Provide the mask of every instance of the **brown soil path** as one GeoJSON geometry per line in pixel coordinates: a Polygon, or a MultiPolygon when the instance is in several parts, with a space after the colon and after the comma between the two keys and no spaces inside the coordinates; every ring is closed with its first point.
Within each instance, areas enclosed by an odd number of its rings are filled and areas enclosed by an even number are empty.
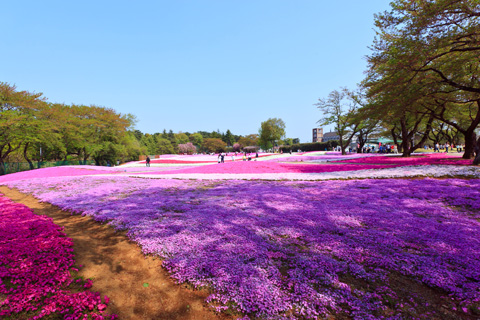
{"type": "Polygon", "coordinates": [[[138,246],[129,240],[124,233],[114,231],[112,227],[101,224],[88,217],[73,215],[47,203],[41,203],[31,195],[27,195],[0,185],[0,192],[15,202],[24,204],[33,210],[37,214],[50,216],[56,224],[64,227],[66,235],[73,240],[76,264],[85,266],[79,271],[80,276],[93,279],[93,286],[90,290],[100,292],[102,296],[106,295],[111,299],[107,312],[119,315],[119,319],[183,319],[187,320],[234,319],[223,314],[218,315],[206,307],[204,300],[209,294],[205,291],[195,291],[174,283],[165,270],[161,268],[161,260],[150,257],[145,257],[138,246]],[[148,287],[143,286],[148,283],[148,287]]]}

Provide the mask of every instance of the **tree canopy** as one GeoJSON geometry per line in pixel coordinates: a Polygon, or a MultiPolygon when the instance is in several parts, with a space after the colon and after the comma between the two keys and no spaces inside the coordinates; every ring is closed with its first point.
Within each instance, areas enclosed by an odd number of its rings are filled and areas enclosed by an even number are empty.
{"type": "Polygon", "coordinates": [[[285,124],[283,120],[278,118],[270,118],[266,121],[262,122],[259,131],[259,143],[261,147],[265,150],[267,150],[277,146],[277,142],[285,136],[285,124]]]}
{"type": "MultiPolygon", "coordinates": [[[[364,84],[368,91],[368,95],[376,102],[370,106],[375,108],[385,124],[389,124],[392,130],[397,130],[406,144],[404,148],[415,149],[418,145],[408,144],[413,135],[420,133],[422,137],[420,141],[426,140],[434,119],[441,121],[454,128],[464,136],[465,146],[464,158],[473,158],[476,136],[475,131],[480,121],[480,28],[480,3],[476,0],[459,1],[454,0],[415,1],[396,0],[391,3],[392,9],[375,16],[375,25],[377,29],[377,36],[372,46],[372,54],[368,56],[369,68],[364,84]]],[[[479,149],[480,139],[476,144],[479,149]]]]}
{"type": "Polygon", "coordinates": [[[133,127],[135,120],[134,115],[122,115],[112,109],[98,106],[70,105],[51,103],[40,93],[33,93],[26,91],[18,91],[16,86],[0,81],[0,174],[5,173],[4,163],[10,158],[19,159],[20,153],[33,169],[32,160],[43,161],[63,159],[67,160],[72,158],[85,161],[92,158],[98,164],[114,163],[118,160],[131,159],[141,151],[129,135],[128,130],[133,127]]]}

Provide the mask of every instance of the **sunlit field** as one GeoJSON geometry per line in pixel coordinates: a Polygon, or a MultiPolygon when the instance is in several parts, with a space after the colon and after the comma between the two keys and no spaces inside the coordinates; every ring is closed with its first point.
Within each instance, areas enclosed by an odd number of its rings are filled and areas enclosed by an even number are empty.
{"type": "MultiPolygon", "coordinates": [[[[99,223],[107,223],[117,230],[125,230],[128,238],[136,243],[144,254],[160,258],[163,266],[177,283],[187,284],[194,290],[210,290],[206,303],[212,310],[245,319],[316,319],[320,318],[353,319],[469,319],[480,315],[480,170],[456,154],[419,154],[407,159],[394,155],[352,154],[345,156],[332,152],[259,156],[249,161],[238,159],[216,164],[216,156],[164,156],[152,162],[150,168],[141,162],[106,168],[83,166],[40,169],[0,177],[0,183],[76,214],[89,216],[99,223]]],[[[0,231],[22,242],[26,236],[46,253],[42,260],[25,254],[22,248],[12,250],[5,240],[0,240],[1,297],[8,297],[0,306],[0,315],[10,317],[23,312],[83,315],[90,312],[97,317],[112,317],[104,311],[108,302],[88,290],[88,284],[80,283],[86,299],[94,301],[91,309],[73,309],[63,305],[53,310],[49,298],[33,292],[30,279],[43,277],[34,288],[60,288],[65,296],[74,280],[64,273],[73,270],[73,258],[69,256],[69,245],[51,247],[46,237],[34,226],[48,224],[47,229],[54,233],[57,227],[22,208],[27,218],[20,218],[3,197],[0,231]],[[60,261],[57,255],[64,256],[62,267],[56,267],[45,273],[45,266],[60,261]],[[7,261],[23,259],[20,264],[7,261]]]]}

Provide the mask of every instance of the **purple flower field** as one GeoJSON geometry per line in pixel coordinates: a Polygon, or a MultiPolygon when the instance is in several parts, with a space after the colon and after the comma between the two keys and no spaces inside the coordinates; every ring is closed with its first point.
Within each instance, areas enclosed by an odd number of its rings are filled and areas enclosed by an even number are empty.
{"type": "Polygon", "coordinates": [[[208,300],[215,309],[237,312],[246,318],[277,319],[314,319],[332,315],[336,318],[375,319],[438,319],[450,313],[452,319],[460,317],[471,318],[480,315],[480,179],[391,179],[324,181],[319,182],[159,180],[111,176],[106,177],[90,176],[86,177],[59,177],[11,182],[7,184],[67,210],[88,215],[128,232],[129,237],[140,245],[144,253],[160,256],[166,269],[180,282],[213,291],[208,300]],[[432,300],[423,296],[431,291],[441,298],[432,306],[432,300]]]}

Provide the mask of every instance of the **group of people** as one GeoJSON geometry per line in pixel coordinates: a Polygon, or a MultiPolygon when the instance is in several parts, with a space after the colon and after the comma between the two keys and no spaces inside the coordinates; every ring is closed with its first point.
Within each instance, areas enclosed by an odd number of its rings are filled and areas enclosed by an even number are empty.
{"type": "MultiPolygon", "coordinates": [[[[229,156],[228,155],[228,153],[223,152],[218,154],[218,163],[224,163],[225,161],[225,157],[229,156]]],[[[244,152],[243,155],[242,160],[245,161],[251,161],[252,159],[251,153],[247,155],[247,152],[244,152]]],[[[234,161],[235,161],[237,156],[237,152],[231,154],[231,160],[234,161]]],[[[255,155],[255,160],[259,157],[258,152],[256,152],[255,155]]]]}
{"type": "Polygon", "coordinates": [[[440,149],[445,149],[445,153],[448,153],[450,148],[450,151],[453,151],[454,147],[455,147],[457,152],[462,152],[463,146],[461,145],[456,145],[456,146],[451,145],[448,143],[440,145],[441,144],[437,143],[434,146],[434,152],[440,152],[440,149]]]}
{"type": "MultiPolygon", "coordinates": [[[[361,150],[362,150],[363,153],[398,153],[398,149],[397,145],[391,144],[385,144],[379,143],[378,146],[374,145],[367,145],[363,146],[361,150]]],[[[350,153],[359,151],[360,150],[360,146],[361,145],[357,144],[357,148],[348,147],[347,146],[346,151],[350,153]]],[[[332,149],[334,151],[341,151],[341,147],[337,146],[332,149]]]]}

